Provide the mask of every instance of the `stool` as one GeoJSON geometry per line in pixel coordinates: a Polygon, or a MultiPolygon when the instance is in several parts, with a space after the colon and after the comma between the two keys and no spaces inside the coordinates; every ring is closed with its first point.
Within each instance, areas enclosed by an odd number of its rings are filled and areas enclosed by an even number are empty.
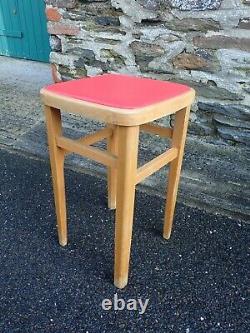
{"type": "Polygon", "coordinates": [[[163,237],[167,239],[170,237],[183,156],[186,135],[190,110],[195,94],[194,90],[184,85],[156,80],[116,74],[106,74],[104,75],[58,83],[46,87],[41,90],[41,96],[45,109],[50,157],[59,241],[60,245],[65,246],[67,242],[67,229],[64,176],[64,159],[66,154],[70,152],[76,153],[106,165],[108,169],[108,207],[116,210],[115,237],[114,283],[119,288],[123,288],[127,285],[133,220],[135,186],[153,173],[169,163],[170,165],[163,237]],[[75,140],[64,137],[62,133],[61,110],[86,116],[106,123],[107,127],[97,132],[75,140]],[[140,130],[155,134],[165,138],[171,138],[171,148],[141,167],[137,168],[138,143],[140,130]],[[152,121],[171,114],[175,114],[175,120],[173,129],[151,124],[152,121]],[[90,145],[107,138],[107,151],[101,150],[90,145]]]}

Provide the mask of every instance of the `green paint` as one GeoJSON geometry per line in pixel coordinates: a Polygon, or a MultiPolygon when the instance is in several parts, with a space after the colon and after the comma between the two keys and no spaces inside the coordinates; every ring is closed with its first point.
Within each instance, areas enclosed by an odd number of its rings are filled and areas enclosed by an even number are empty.
{"type": "Polygon", "coordinates": [[[45,12],[45,5],[44,0],[0,0],[0,55],[12,56],[15,57],[47,62],[49,61],[50,46],[49,45],[49,37],[47,32],[45,12]]]}

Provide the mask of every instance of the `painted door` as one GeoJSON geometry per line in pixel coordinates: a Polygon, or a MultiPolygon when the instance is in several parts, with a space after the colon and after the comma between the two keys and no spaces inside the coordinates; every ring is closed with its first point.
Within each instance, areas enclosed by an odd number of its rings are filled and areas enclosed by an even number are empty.
{"type": "Polygon", "coordinates": [[[0,55],[10,56],[14,57],[34,60],[48,62],[50,50],[49,43],[49,37],[47,32],[45,12],[45,4],[44,0],[0,0],[0,55]]]}

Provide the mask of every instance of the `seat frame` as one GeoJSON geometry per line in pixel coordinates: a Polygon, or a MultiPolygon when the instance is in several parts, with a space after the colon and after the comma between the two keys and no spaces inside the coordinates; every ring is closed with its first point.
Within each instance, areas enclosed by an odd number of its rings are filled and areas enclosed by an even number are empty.
{"type": "Polygon", "coordinates": [[[40,93],[42,101],[46,105],[73,113],[80,114],[89,118],[98,120],[109,124],[113,124],[123,126],[134,126],[148,123],[163,117],[174,113],[182,109],[191,104],[194,99],[195,93],[194,89],[190,88],[187,92],[172,98],[167,99],[157,103],[138,108],[129,109],[117,108],[108,106],[85,101],[83,100],[77,99],[47,90],[43,88],[40,93]]]}
{"type": "Polygon", "coordinates": [[[194,98],[194,92],[191,88],[189,93],[155,105],[138,110],[130,111],[125,114],[125,110],[115,109],[81,101],[59,96],[43,89],[41,93],[45,108],[51,167],[55,202],[59,243],[64,247],[67,243],[67,227],[64,172],[64,160],[67,153],[75,153],[94,160],[108,166],[108,205],[110,209],[116,209],[115,238],[114,283],[118,288],[123,288],[127,285],[133,221],[135,186],[143,180],[167,164],[170,164],[167,191],[167,199],[164,222],[163,237],[169,239],[171,232],[182,162],[191,104],[194,98]],[[74,113],[80,113],[86,116],[107,122],[108,126],[94,133],[76,140],[64,137],[62,133],[61,108],[74,113]],[[140,130],[171,139],[171,147],[165,152],[138,168],[137,166],[139,135],[140,130]],[[149,123],[154,120],[175,112],[174,128],[167,128],[149,123]],[[107,139],[107,151],[92,147],[93,143],[107,139]]]}

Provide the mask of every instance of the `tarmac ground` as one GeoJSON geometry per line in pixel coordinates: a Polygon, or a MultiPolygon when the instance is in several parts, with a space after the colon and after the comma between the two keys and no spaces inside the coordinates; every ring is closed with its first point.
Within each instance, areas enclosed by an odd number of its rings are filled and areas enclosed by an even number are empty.
{"type": "Polygon", "coordinates": [[[107,197],[106,182],[100,178],[66,169],[66,177],[69,235],[69,244],[64,248],[60,247],[57,240],[53,199],[49,165],[48,161],[39,159],[17,152],[0,149],[0,220],[2,226],[0,236],[0,333],[29,332],[51,332],[55,333],[70,332],[182,332],[186,333],[215,332],[225,332],[246,333],[250,331],[248,319],[249,307],[247,300],[249,257],[248,253],[249,235],[249,225],[220,215],[213,215],[204,211],[178,204],[176,211],[174,227],[171,239],[167,241],[161,237],[164,202],[162,198],[137,191],[129,284],[124,290],[118,290],[113,285],[113,256],[114,212],[107,209],[107,197]],[[104,310],[101,305],[104,299],[114,299],[116,293],[127,302],[130,299],[149,299],[145,314],[139,314],[139,310],[104,310]]]}

